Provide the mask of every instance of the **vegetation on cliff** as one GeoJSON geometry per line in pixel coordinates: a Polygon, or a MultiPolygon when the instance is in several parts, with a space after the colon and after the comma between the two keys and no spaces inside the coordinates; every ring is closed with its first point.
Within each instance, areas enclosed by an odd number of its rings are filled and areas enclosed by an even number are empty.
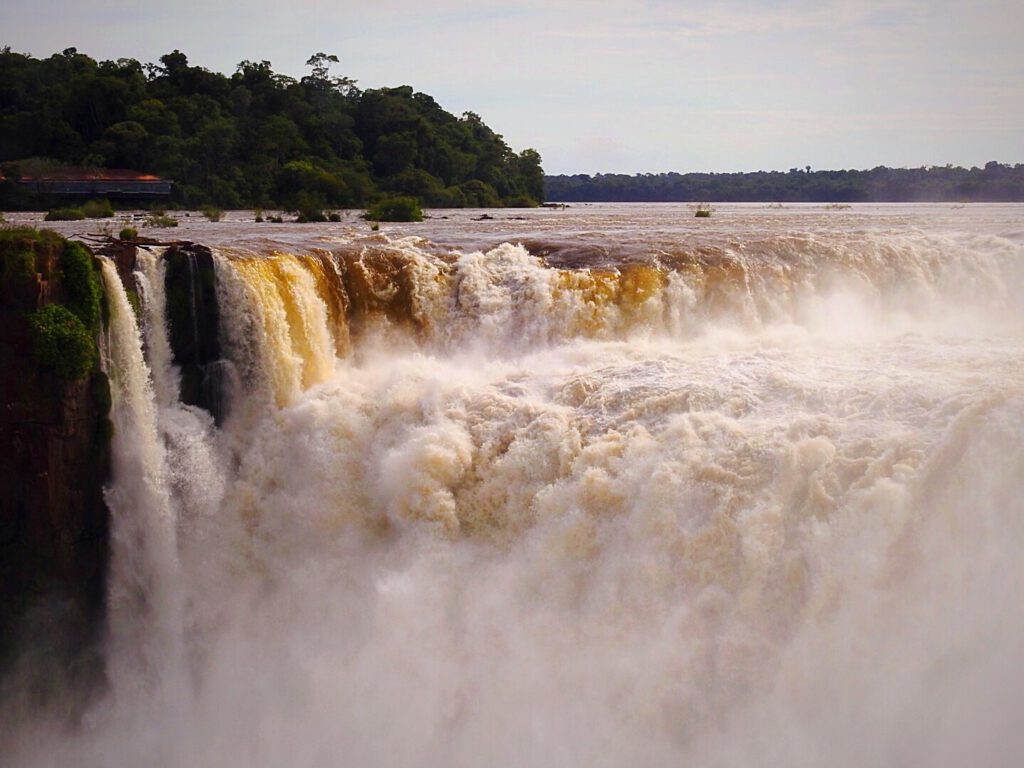
{"type": "MultiPolygon", "coordinates": [[[[35,274],[35,254],[29,248],[7,247],[0,246],[0,278],[5,296],[14,291],[21,285],[33,279],[35,274]]],[[[10,240],[10,238],[3,238],[3,240],[10,240]]]]}
{"type": "Polygon", "coordinates": [[[0,305],[0,312],[22,314],[34,310],[37,305],[37,274],[45,270],[48,265],[57,263],[65,242],[58,233],[48,230],[39,231],[29,228],[0,228],[0,305]]]}
{"type": "Polygon", "coordinates": [[[80,244],[70,243],[55,232],[23,229],[0,229],[0,384],[5,406],[0,415],[0,533],[0,675],[19,653],[41,648],[72,681],[91,679],[101,668],[96,643],[101,636],[109,518],[101,490],[108,477],[112,426],[108,416],[112,398],[106,376],[98,370],[96,343],[102,312],[100,281],[91,254],[80,244]]]}
{"type": "Polygon", "coordinates": [[[32,353],[38,362],[53,369],[63,380],[72,381],[84,378],[95,366],[97,351],[92,336],[78,317],[61,304],[51,304],[30,315],[29,320],[32,336],[32,353]]]}
{"type": "Polygon", "coordinates": [[[812,171],[809,167],[781,172],[723,173],[599,174],[592,176],[586,174],[547,176],[545,180],[546,197],[551,200],[569,202],[697,202],[710,200],[724,202],[959,202],[1013,202],[1024,201],[1024,164],[1011,165],[989,162],[984,167],[968,169],[950,166],[909,169],[879,167],[869,170],[812,171]]]}
{"type": "Polygon", "coordinates": [[[81,380],[96,369],[98,360],[95,339],[100,329],[102,310],[102,290],[98,273],[91,255],[81,244],[65,240],[54,232],[25,229],[0,230],[0,274],[3,280],[2,293],[8,311],[19,312],[28,324],[33,359],[54,371],[65,381],[81,380]],[[60,301],[53,301],[37,309],[39,285],[37,275],[47,282],[57,282],[60,301]]]}
{"type": "Polygon", "coordinates": [[[0,161],[6,180],[0,181],[0,208],[39,205],[14,181],[20,176],[43,174],[48,165],[69,164],[88,167],[131,168],[174,179],[173,201],[188,206],[288,208],[294,210],[368,205],[385,195],[408,195],[427,206],[493,206],[542,200],[544,190],[541,158],[534,149],[516,153],[472,111],[454,117],[430,97],[407,86],[360,91],[353,80],[330,74],[337,57],[318,52],[309,59],[310,74],[298,80],[273,72],[269,61],[242,61],[230,77],[188,64],[186,55],[176,50],[150,65],[130,59],[98,62],[72,48],[42,60],[5,49],[0,52],[0,161]]]}
{"type": "Polygon", "coordinates": [[[65,303],[69,310],[74,313],[90,333],[94,335],[100,330],[101,310],[103,295],[99,274],[91,254],[78,242],[66,241],[61,252],[60,264],[65,303]]]}

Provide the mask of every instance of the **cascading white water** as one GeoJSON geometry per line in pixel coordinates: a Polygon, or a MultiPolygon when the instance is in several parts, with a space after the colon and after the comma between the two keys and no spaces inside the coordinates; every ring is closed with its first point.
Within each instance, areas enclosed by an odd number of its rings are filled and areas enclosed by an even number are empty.
{"type": "Polygon", "coordinates": [[[114,424],[112,482],[105,495],[112,514],[112,559],[108,604],[111,632],[111,669],[115,690],[131,699],[141,694],[131,689],[157,687],[169,670],[182,663],[182,599],[175,526],[167,480],[164,446],[158,434],[156,401],[150,371],[143,356],[142,339],[133,309],[112,261],[101,258],[102,276],[109,309],[108,337],[104,367],[110,378],[112,401],[111,417],[114,424]]]}
{"type": "MultiPolygon", "coordinates": [[[[172,403],[150,412],[159,424],[143,435],[167,466],[190,455],[168,486],[181,518],[177,547],[188,680],[184,706],[135,717],[118,709],[93,730],[15,752],[26,764],[137,765],[158,753],[163,764],[478,766],[482,765],[1008,765],[1024,748],[1020,719],[1024,637],[1024,328],[1021,302],[1022,245],[988,235],[920,232],[803,237],[787,230],[731,245],[699,264],[668,254],[613,270],[555,270],[516,245],[443,257],[410,239],[373,240],[325,270],[306,255],[261,257],[226,250],[215,257],[223,349],[240,379],[224,428],[192,424],[207,453],[184,454],[166,425],[191,409],[172,403]]],[[[170,383],[174,366],[163,355],[161,291],[145,289],[149,369],[170,383]]],[[[146,364],[134,351],[120,366],[145,383],[146,364]]],[[[158,260],[142,256],[139,263],[151,289],[160,280],[158,260]]],[[[134,479],[114,476],[120,498],[136,498],[134,479]]],[[[136,550],[140,563],[161,553],[136,550]]]]}
{"type": "MultiPolygon", "coordinates": [[[[152,373],[158,410],[158,430],[164,444],[165,473],[172,490],[172,502],[175,520],[197,515],[210,515],[216,512],[224,492],[224,477],[213,434],[214,426],[212,417],[201,409],[179,403],[180,372],[174,364],[166,317],[165,264],[161,258],[163,249],[155,251],[140,247],[138,254],[138,268],[134,275],[140,290],[144,316],[144,333],[149,367],[152,373]]],[[[198,340],[198,332],[193,328],[193,339],[198,340]]]]}
{"type": "Polygon", "coordinates": [[[140,247],[138,251],[138,268],[134,274],[146,316],[143,325],[144,339],[158,407],[166,408],[178,405],[180,386],[180,376],[173,364],[173,355],[167,333],[165,280],[166,276],[166,266],[162,256],[166,249],[140,247]]]}

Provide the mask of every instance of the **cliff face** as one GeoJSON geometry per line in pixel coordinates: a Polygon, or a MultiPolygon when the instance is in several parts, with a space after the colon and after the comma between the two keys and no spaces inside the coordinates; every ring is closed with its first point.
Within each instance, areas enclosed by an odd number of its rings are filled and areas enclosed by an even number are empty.
{"type": "MultiPolygon", "coordinates": [[[[97,265],[85,247],[47,231],[5,230],[0,231],[0,556],[0,684],[11,674],[47,700],[49,692],[86,694],[103,676],[102,647],[107,570],[110,551],[110,517],[102,490],[110,478],[110,387],[100,368],[97,348],[105,307],[97,265]]],[[[109,242],[97,251],[113,260],[129,296],[139,297],[135,274],[139,245],[165,246],[168,330],[175,364],[181,368],[181,401],[208,409],[218,421],[222,415],[222,389],[215,270],[210,250],[188,242],[166,244],[141,239],[109,242]]]]}
{"type": "MultiPolygon", "coordinates": [[[[87,319],[80,326],[92,335],[99,327],[88,315],[98,313],[96,285],[89,273],[93,259],[79,246],[71,246],[54,234],[23,230],[0,232],[0,458],[0,621],[0,671],[24,650],[56,654],[74,669],[88,667],[93,675],[98,665],[78,663],[94,656],[102,625],[108,549],[109,514],[101,492],[109,471],[109,387],[93,358],[83,362],[88,371],[79,377],[57,368],[40,348],[40,332],[32,317],[45,306],[62,305],[87,319]]],[[[59,334],[53,346],[58,357],[69,354],[59,334]]]]}

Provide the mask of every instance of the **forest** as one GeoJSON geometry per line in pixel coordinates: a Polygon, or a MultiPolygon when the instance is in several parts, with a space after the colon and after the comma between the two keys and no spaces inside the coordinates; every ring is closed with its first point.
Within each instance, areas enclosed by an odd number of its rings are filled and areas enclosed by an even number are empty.
{"type": "Polygon", "coordinates": [[[711,173],[612,174],[547,176],[545,180],[546,197],[553,202],[829,202],[842,203],[867,202],[1024,202],[1024,163],[1012,166],[992,161],[981,168],[938,166],[911,169],[878,167],[868,170],[813,170],[809,167],[791,169],[787,172],[711,173]]]}
{"type": "Polygon", "coordinates": [[[16,180],[62,166],[131,169],[174,180],[171,205],[286,208],[364,207],[389,194],[410,196],[431,207],[535,206],[544,199],[544,177],[539,153],[532,148],[516,153],[472,111],[458,117],[444,110],[433,98],[408,86],[361,90],[353,79],[331,73],[338,56],[319,52],[308,58],[309,75],[297,79],[273,72],[270,61],[242,61],[231,76],[190,65],[185,53],[175,50],[146,65],[132,58],[98,62],[72,48],[42,59],[11,51],[9,45],[0,51],[0,209],[26,209],[40,205],[16,180]]]}

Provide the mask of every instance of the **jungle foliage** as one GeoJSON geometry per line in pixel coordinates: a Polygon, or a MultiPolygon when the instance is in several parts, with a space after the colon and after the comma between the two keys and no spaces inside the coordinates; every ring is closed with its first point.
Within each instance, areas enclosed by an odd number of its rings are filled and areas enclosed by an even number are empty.
{"type": "Polygon", "coordinates": [[[38,362],[53,369],[61,379],[71,381],[81,379],[94,369],[97,358],[97,350],[91,334],[81,320],[65,306],[58,304],[50,304],[28,316],[32,341],[32,352],[38,362]]]}
{"type": "Polygon", "coordinates": [[[100,325],[103,295],[100,277],[92,256],[81,243],[68,240],[64,244],[60,257],[60,265],[65,305],[84,325],[93,334],[98,333],[100,325]]]}
{"type": "Polygon", "coordinates": [[[99,359],[95,339],[100,330],[103,305],[101,282],[93,257],[80,243],[68,241],[53,231],[15,228],[0,230],[0,318],[17,337],[17,326],[26,322],[33,357],[40,364],[51,369],[63,380],[78,380],[95,370],[99,359]],[[50,303],[37,309],[40,293],[38,279],[56,282],[60,303],[50,303]]]}
{"type": "Polygon", "coordinates": [[[366,206],[387,195],[413,196],[426,207],[497,206],[509,201],[542,201],[544,189],[540,155],[531,148],[517,154],[472,111],[456,117],[439,106],[434,99],[407,86],[360,91],[354,80],[330,74],[337,57],[319,52],[306,61],[311,73],[298,80],[274,72],[269,61],[242,61],[230,77],[189,64],[187,56],[176,49],[149,65],[130,58],[98,62],[72,48],[44,59],[0,49],[0,166],[6,179],[0,181],[0,207],[24,207],[33,203],[15,180],[55,165],[136,169],[174,180],[172,204],[198,208],[210,206],[228,209],[246,206],[300,210],[366,206]]]}

